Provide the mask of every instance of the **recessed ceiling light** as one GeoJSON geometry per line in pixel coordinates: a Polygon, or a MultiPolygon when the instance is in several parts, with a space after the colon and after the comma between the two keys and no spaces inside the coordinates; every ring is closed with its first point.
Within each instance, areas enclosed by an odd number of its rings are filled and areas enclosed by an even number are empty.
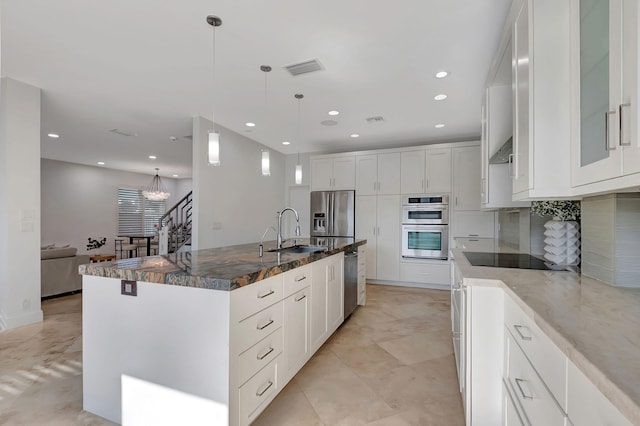
{"type": "Polygon", "coordinates": [[[445,127],[445,124],[439,123],[441,124],[437,124],[433,127],[437,128],[441,128],[445,127]]]}
{"type": "Polygon", "coordinates": [[[59,135],[54,133],[50,133],[49,132],[48,137],[52,138],[56,139],[54,138],[59,138],[59,135]]]}
{"type": "Polygon", "coordinates": [[[331,111],[329,111],[328,114],[332,116],[334,116],[339,115],[339,111],[333,110],[331,111]]]}
{"type": "Polygon", "coordinates": [[[444,100],[448,97],[447,96],[446,94],[439,94],[435,96],[434,99],[438,101],[444,100]]]}
{"type": "Polygon", "coordinates": [[[154,155],[151,155],[147,158],[155,160],[156,159],[158,158],[154,155]]]}
{"type": "Polygon", "coordinates": [[[448,76],[448,72],[446,71],[440,71],[435,74],[435,77],[439,79],[444,78],[448,76]]]}
{"type": "Polygon", "coordinates": [[[172,177],[177,178],[180,176],[177,174],[173,174],[172,177]]]}
{"type": "Polygon", "coordinates": [[[351,134],[350,137],[353,138],[357,138],[361,135],[355,133],[353,134],[351,134]]]}
{"type": "Polygon", "coordinates": [[[282,144],[285,145],[290,145],[290,142],[288,141],[283,141],[282,144]]]}
{"type": "Polygon", "coordinates": [[[105,163],[101,161],[97,162],[98,165],[105,165],[105,163]]]}
{"type": "Polygon", "coordinates": [[[256,125],[256,124],[252,122],[248,122],[244,124],[248,127],[255,127],[256,125]]]}

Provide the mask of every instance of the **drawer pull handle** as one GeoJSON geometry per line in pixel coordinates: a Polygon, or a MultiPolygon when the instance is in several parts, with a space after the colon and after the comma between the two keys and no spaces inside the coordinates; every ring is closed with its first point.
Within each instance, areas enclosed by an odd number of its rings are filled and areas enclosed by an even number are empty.
{"type": "Polygon", "coordinates": [[[264,354],[256,356],[258,360],[263,360],[265,358],[274,351],[274,348],[270,347],[264,354]]]}
{"type": "Polygon", "coordinates": [[[300,282],[306,279],[307,277],[305,276],[300,277],[302,278],[296,278],[295,280],[296,282],[300,282]]]}
{"type": "Polygon", "coordinates": [[[527,327],[520,325],[514,325],[514,328],[522,340],[524,340],[531,341],[532,339],[531,335],[526,335],[522,333],[521,329],[523,329],[527,328],[527,327]]]}
{"type": "Polygon", "coordinates": [[[275,293],[275,291],[274,290],[270,290],[270,291],[262,295],[260,295],[256,296],[260,299],[266,298],[267,297],[275,293]]]}
{"type": "MultiPolygon", "coordinates": [[[[531,393],[529,391],[528,395],[523,389],[522,385],[523,383],[526,385],[526,380],[515,378],[515,381],[518,388],[523,398],[528,399],[534,399],[531,393]]],[[[525,387],[529,388],[528,387],[528,386],[525,387]]]]}
{"type": "Polygon", "coordinates": [[[304,294],[300,296],[295,299],[296,302],[298,302],[304,299],[305,297],[306,299],[306,295],[304,294]]]}
{"type": "Polygon", "coordinates": [[[257,393],[256,391],[256,396],[261,397],[273,384],[272,380],[271,382],[270,380],[263,388],[262,390],[258,389],[257,393]]]}
{"type": "Polygon", "coordinates": [[[270,325],[274,323],[274,320],[270,319],[267,323],[261,326],[259,324],[257,327],[258,330],[262,330],[269,326],[270,325]]]}

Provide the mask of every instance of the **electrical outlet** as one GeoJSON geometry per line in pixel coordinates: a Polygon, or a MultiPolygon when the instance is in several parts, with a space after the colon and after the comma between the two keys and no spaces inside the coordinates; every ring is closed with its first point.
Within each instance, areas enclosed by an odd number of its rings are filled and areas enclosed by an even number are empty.
{"type": "Polygon", "coordinates": [[[121,280],[121,295],[137,296],[137,283],[136,281],[128,280],[121,280]]]}

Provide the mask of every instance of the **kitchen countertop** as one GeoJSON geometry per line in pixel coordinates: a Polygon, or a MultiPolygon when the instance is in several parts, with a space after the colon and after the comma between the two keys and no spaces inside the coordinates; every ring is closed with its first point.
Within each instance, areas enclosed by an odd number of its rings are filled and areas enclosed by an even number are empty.
{"type": "Polygon", "coordinates": [[[611,286],[573,272],[563,272],[471,266],[461,249],[452,249],[453,256],[465,280],[465,285],[479,285],[500,286],[507,292],[566,355],[633,424],[640,424],[640,289],[621,288],[611,286]]]}
{"type": "MultiPolygon", "coordinates": [[[[259,243],[254,243],[186,252],[181,252],[158,256],[124,259],[108,262],[86,264],[79,267],[79,274],[145,282],[230,291],[344,251],[366,244],[366,240],[350,238],[299,238],[294,241],[301,245],[316,245],[326,247],[326,251],[310,253],[278,253],[266,251],[276,246],[275,241],[265,241],[263,258],[259,258],[259,243]]],[[[286,247],[294,244],[285,244],[286,247]]]]}

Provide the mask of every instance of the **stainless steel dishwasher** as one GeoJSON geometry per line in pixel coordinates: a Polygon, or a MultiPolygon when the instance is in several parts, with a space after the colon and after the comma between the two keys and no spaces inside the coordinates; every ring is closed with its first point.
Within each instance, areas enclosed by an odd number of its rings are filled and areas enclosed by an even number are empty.
{"type": "Polygon", "coordinates": [[[357,283],[358,253],[357,250],[354,250],[345,252],[344,263],[344,319],[346,320],[349,315],[354,311],[357,305],[357,292],[358,294],[357,283]]]}

